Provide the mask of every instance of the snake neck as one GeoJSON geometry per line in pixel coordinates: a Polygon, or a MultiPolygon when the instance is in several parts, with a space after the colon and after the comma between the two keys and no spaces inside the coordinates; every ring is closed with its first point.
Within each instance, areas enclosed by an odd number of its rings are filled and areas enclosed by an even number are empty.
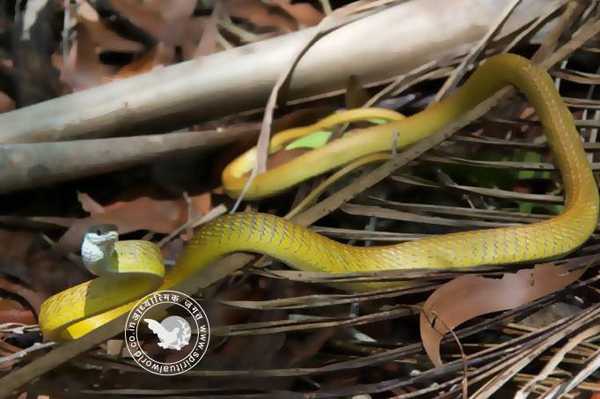
{"type": "Polygon", "coordinates": [[[82,261],[84,265],[89,271],[95,275],[100,276],[118,268],[118,256],[115,249],[115,245],[118,239],[118,234],[111,232],[99,234],[93,233],[89,233],[85,235],[81,248],[82,261]]]}

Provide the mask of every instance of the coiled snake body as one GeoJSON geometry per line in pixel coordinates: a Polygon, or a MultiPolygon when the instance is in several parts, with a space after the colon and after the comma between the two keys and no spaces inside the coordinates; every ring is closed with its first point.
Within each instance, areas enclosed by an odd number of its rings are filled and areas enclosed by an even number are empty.
{"type": "MultiPolygon", "coordinates": [[[[285,164],[258,176],[246,194],[246,198],[260,198],[280,192],[304,180],[343,165],[366,155],[389,150],[394,142],[401,149],[433,133],[454,120],[506,85],[513,85],[526,95],[543,125],[554,161],[561,173],[566,199],[564,213],[546,220],[527,225],[446,234],[395,245],[360,248],[338,243],[278,217],[266,214],[242,213],[220,217],[199,230],[188,244],[174,267],[166,276],[157,246],[147,241],[122,241],[115,244],[117,262],[111,262],[101,277],[66,290],[50,298],[43,305],[39,316],[42,332],[49,339],[74,339],[128,311],[136,299],[156,289],[168,289],[224,255],[239,251],[262,253],[279,259],[296,268],[309,271],[344,272],[420,268],[443,269],[505,264],[553,258],[570,252],[586,241],[596,227],[598,215],[598,190],[572,117],[547,74],[523,58],[510,54],[491,57],[473,73],[463,86],[446,99],[409,118],[352,132],[320,149],[309,152],[285,164]]],[[[226,168],[223,175],[224,186],[231,195],[238,196],[245,182],[245,176],[256,155],[255,150],[251,150],[226,168]]],[[[272,142],[272,151],[278,146],[276,135],[272,142]]]]}

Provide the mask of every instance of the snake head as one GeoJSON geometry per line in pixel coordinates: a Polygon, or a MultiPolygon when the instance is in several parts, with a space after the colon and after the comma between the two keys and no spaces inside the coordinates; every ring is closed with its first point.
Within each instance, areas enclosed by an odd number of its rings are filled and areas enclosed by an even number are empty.
{"type": "Polygon", "coordinates": [[[112,224],[101,224],[99,225],[95,225],[90,227],[84,236],[84,241],[87,240],[94,243],[98,244],[102,244],[109,241],[116,242],[118,239],[118,229],[116,225],[112,224]]]}
{"type": "Polygon", "coordinates": [[[116,225],[108,224],[103,224],[90,227],[84,236],[81,251],[83,263],[89,271],[97,275],[102,274],[102,271],[107,269],[114,257],[115,250],[114,249],[115,244],[118,240],[118,233],[116,225]]]}

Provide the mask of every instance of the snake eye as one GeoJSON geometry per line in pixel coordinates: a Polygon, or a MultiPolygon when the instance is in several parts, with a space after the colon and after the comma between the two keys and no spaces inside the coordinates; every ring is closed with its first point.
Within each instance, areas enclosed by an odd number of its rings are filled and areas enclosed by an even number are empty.
{"type": "Polygon", "coordinates": [[[109,233],[115,232],[119,231],[116,225],[108,224],[98,224],[100,225],[91,226],[88,231],[91,234],[98,236],[103,236],[109,233]]]}

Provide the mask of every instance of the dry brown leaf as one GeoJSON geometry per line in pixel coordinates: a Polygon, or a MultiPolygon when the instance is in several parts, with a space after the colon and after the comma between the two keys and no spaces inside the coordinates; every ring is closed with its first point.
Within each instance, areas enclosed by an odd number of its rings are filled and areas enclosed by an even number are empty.
{"type": "Polygon", "coordinates": [[[53,56],[52,60],[55,67],[61,71],[60,79],[75,91],[84,90],[110,81],[114,68],[108,66],[101,63],[98,54],[98,47],[94,42],[88,28],[82,24],[76,27],[77,35],[77,40],[72,46],[66,59],[56,52],[53,56]]]}
{"type": "Polygon", "coordinates": [[[297,148],[298,149],[276,151],[278,152],[271,155],[267,161],[267,170],[273,169],[290,161],[310,151],[309,149],[297,148]]]}
{"type": "Polygon", "coordinates": [[[5,112],[11,111],[11,110],[15,109],[15,103],[13,99],[6,94],[4,92],[0,91],[0,113],[5,112]]]}
{"type": "Polygon", "coordinates": [[[488,278],[472,275],[461,276],[441,286],[428,298],[423,307],[420,317],[420,326],[422,343],[429,357],[435,366],[442,365],[439,348],[443,336],[464,322],[489,313],[512,309],[523,305],[568,286],[580,278],[586,269],[569,272],[566,266],[561,267],[550,264],[541,264],[532,269],[521,270],[516,273],[507,273],[501,278],[488,278]]]}
{"type": "Polygon", "coordinates": [[[223,3],[230,16],[246,20],[259,27],[274,28],[281,32],[290,32],[297,29],[297,24],[292,17],[286,13],[278,11],[277,7],[270,6],[258,0],[223,0],[223,3]]]}
{"type": "Polygon", "coordinates": [[[6,275],[17,278],[22,281],[30,282],[30,267],[28,259],[36,250],[36,234],[30,231],[22,230],[0,229],[0,243],[2,243],[2,251],[0,251],[0,272],[6,275]]]}
{"type": "Polygon", "coordinates": [[[149,8],[142,3],[134,0],[111,0],[110,3],[115,10],[123,16],[127,18],[135,25],[141,28],[151,35],[162,40],[164,40],[173,44],[175,33],[168,30],[165,25],[162,16],[158,10],[149,8]]]}
{"type": "Polygon", "coordinates": [[[38,313],[42,302],[45,300],[45,297],[17,283],[12,282],[7,280],[3,278],[0,278],[0,289],[13,294],[19,296],[28,302],[37,314],[38,313]]]}
{"type": "Polygon", "coordinates": [[[165,21],[175,21],[188,18],[192,15],[197,4],[197,0],[171,0],[167,2],[163,0],[146,0],[145,5],[159,12],[165,21]]]}
{"type": "Polygon", "coordinates": [[[0,324],[5,323],[20,323],[28,325],[35,324],[37,321],[35,316],[30,309],[26,309],[19,302],[9,299],[0,299],[0,324]]]}
{"type": "MultiPolygon", "coordinates": [[[[186,222],[189,218],[188,211],[188,205],[184,199],[170,200],[157,200],[147,197],[143,197],[130,201],[117,202],[102,208],[102,212],[94,213],[99,209],[95,206],[89,206],[90,198],[84,194],[79,197],[83,198],[86,208],[94,210],[89,217],[76,220],[61,238],[58,244],[61,249],[68,251],[78,251],[84,234],[92,226],[98,224],[113,224],[118,227],[119,233],[123,234],[140,230],[147,230],[159,233],[167,234],[186,222]]],[[[211,198],[210,193],[204,193],[189,198],[192,217],[206,214],[211,208],[211,198]]]]}
{"type": "Polygon", "coordinates": [[[0,270],[3,275],[12,277],[16,280],[0,280],[0,290],[12,292],[30,303],[31,307],[37,312],[42,301],[49,295],[81,281],[85,274],[82,268],[73,268],[73,264],[67,262],[58,254],[47,249],[47,244],[43,242],[39,233],[22,230],[0,230],[0,241],[4,247],[0,254],[0,270]],[[28,285],[25,287],[21,282],[28,285]]]}
{"type": "Polygon", "coordinates": [[[113,77],[116,79],[122,79],[137,75],[142,73],[149,72],[156,68],[171,64],[174,60],[175,56],[175,51],[172,46],[168,46],[163,43],[158,43],[154,48],[142,56],[120,69],[118,73],[113,77]]]}
{"type": "Polygon", "coordinates": [[[185,38],[185,33],[187,29],[187,24],[192,16],[197,0],[173,0],[169,1],[157,0],[147,0],[142,2],[135,0],[111,0],[111,4],[116,11],[128,18],[131,22],[167,45],[174,46],[182,44],[185,38]]]}
{"type": "Polygon", "coordinates": [[[117,68],[101,63],[99,56],[100,50],[109,50],[125,52],[141,52],[145,47],[140,43],[123,38],[106,26],[100,19],[95,9],[86,1],[81,0],[77,12],[76,39],[65,58],[58,52],[53,55],[52,59],[54,66],[61,71],[60,79],[74,91],[84,90],[111,81],[117,68]]]}
{"type": "Polygon", "coordinates": [[[140,43],[126,39],[116,33],[100,20],[99,16],[95,9],[86,1],[81,0],[77,9],[77,19],[78,23],[84,25],[90,36],[92,42],[96,44],[103,49],[108,50],[124,52],[132,52],[136,53],[143,50],[144,46],[140,43]]]}
{"type": "Polygon", "coordinates": [[[351,75],[348,79],[346,87],[345,100],[345,105],[347,109],[359,108],[364,106],[368,102],[370,97],[369,92],[365,89],[357,76],[351,75]]]}
{"type": "Polygon", "coordinates": [[[91,215],[105,213],[105,208],[86,193],[78,192],[77,197],[82,207],[82,209],[91,214],[91,215]]]}
{"type": "Polygon", "coordinates": [[[290,4],[290,0],[271,0],[271,3],[275,4],[285,11],[291,16],[295,18],[299,25],[304,26],[312,26],[316,25],[323,19],[324,15],[310,4],[306,3],[290,4]]]}
{"type": "Polygon", "coordinates": [[[203,35],[206,28],[209,23],[209,17],[196,17],[189,20],[186,30],[185,38],[181,46],[183,58],[186,60],[192,59],[196,56],[196,52],[203,35]]]}
{"type": "Polygon", "coordinates": [[[12,72],[14,69],[14,60],[6,58],[0,58],[0,70],[4,71],[8,73],[12,72]]]}
{"type": "Polygon", "coordinates": [[[206,23],[200,40],[194,53],[194,58],[211,54],[217,51],[218,23],[224,13],[222,2],[216,2],[210,17],[206,23]]]}

